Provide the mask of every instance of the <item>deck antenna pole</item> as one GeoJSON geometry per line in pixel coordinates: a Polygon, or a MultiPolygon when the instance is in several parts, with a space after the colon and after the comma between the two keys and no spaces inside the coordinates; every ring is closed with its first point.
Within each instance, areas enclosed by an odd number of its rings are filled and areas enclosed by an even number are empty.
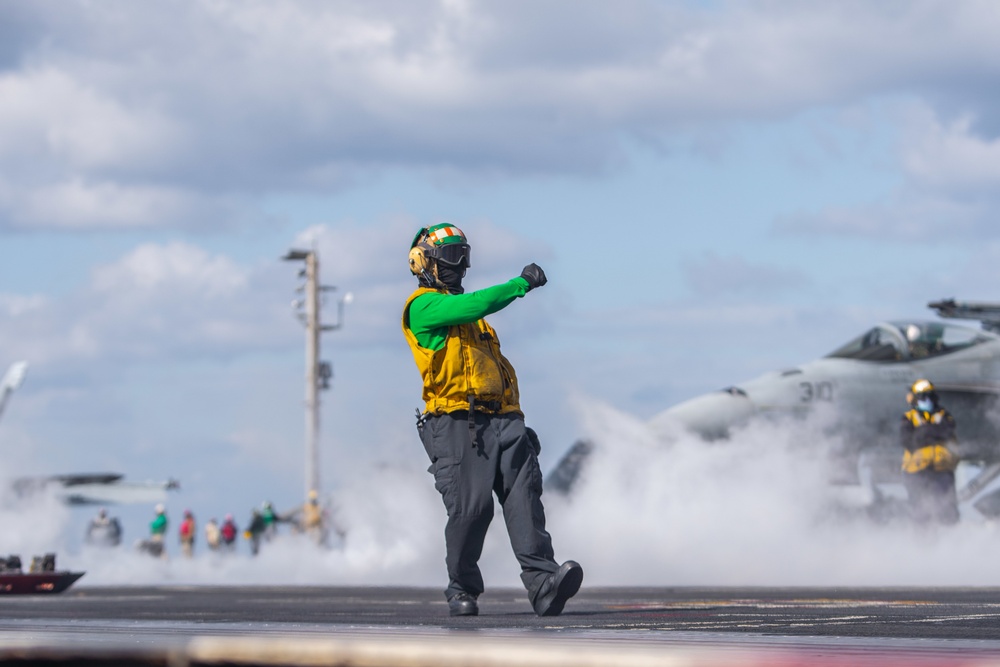
{"type": "Polygon", "coordinates": [[[343,324],[343,306],[352,301],[352,295],[348,293],[338,300],[338,320],[336,324],[324,325],[321,321],[322,294],[336,290],[334,286],[319,285],[319,263],[317,251],[291,249],[282,259],[288,261],[304,261],[304,267],[298,275],[306,281],[295,290],[303,296],[294,300],[291,305],[297,312],[298,319],[304,323],[306,335],[305,364],[305,498],[311,491],[320,492],[319,455],[319,391],[329,389],[333,373],[331,363],[320,360],[320,334],[325,331],[338,330],[343,324]]]}

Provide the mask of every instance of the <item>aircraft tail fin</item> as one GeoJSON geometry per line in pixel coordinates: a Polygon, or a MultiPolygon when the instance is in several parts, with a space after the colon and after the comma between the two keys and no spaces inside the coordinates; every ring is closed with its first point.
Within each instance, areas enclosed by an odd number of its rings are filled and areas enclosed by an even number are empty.
{"type": "Polygon", "coordinates": [[[946,318],[979,320],[984,330],[1000,334],[1000,303],[988,302],[959,302],[954,299],[947,299],[928,303],[928,307],[937,310],[939,316],[946,318]]]}
{"type": "Polygon", "coordinates": [[[10,366],[0,382],[0,415],[2,415],[11,394],[20,386],[24,379],[28,366],[27,361],[17,361],[10,366]]]}

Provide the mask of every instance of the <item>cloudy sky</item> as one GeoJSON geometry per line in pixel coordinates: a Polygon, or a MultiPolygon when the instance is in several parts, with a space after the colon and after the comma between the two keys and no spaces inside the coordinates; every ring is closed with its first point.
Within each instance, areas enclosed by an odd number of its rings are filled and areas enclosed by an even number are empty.
{"type": "Polygon", "coordinates": [[[643,419],[682,399],[829,352],[877,320],[929,316],[926,301],[944,297],[999,300],[1000,214],[1000,6],[987,0],[871,2],[584,0],[171,1],[6,0],[0,8],[0,366],[25,358],[32,367],[0,423],[5,474],[116,470],[138,479],[176,477],[182,482],[171,508],[243,515],[266,498],[285,506],[300,502],[303,488],[303,332],[291,309],[299,266],[278,259],[291,247],[316,247],[324,283],[336,286],[324,314],[334,322],[337,297],[352,292],[342,329],[324,336],[323,356],[334,364],[333,389],[323,394],[323,485],[332,492],[376,466],[426,466],[412,424],[421,384],[399,328],[400,307],[414,285],[404,260],[415,229],[446,219],[464,229],[474,247],[469,289],[510,279],[532,260],[545,267],[550,283],[491,318],[521,379],[527,418],[544,439],[543,466],[550,467],[583,429],[581,413],[597,403],[643,419]]]}

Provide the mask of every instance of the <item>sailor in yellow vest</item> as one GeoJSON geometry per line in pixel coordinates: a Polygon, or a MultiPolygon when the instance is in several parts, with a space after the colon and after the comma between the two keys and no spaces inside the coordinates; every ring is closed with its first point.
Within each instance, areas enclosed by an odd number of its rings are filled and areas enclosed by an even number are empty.
{"type": "Polygon", "coordinates": [[[957,503],[954,472],[959,460],[956,451],[956,425],[952,416],[940,405],[933,384],[925,379],[920,379],[913,384],[907,399],[912,408],[904,414],[901,426],[901,443],[904,449],[902,464],[903,479],[908,495],[914,519],[922,522],[956,523],[959,518],[957,503]]]}
{"type": "Polygon", "coordinates": [[[558,615],[582,584],[583,570],[577,562],[556,563],[541,504],[542,478],[537,458],[540,446],[533,430],[526,427],[519,404],[518,383],[513,367],[501,353],[499,340],[493,328],[483,319],[547,282],[544,272],[535,263],[525,267],[520,276],[498,285],[466,294],[461,283],[470,264],[470,248],[464,233],[454,225],[443,223],[419,230],[410,246],[409,265],[420,285],[403,306],[402,329],[423,379],[424,412],[418,415],[418,431],[429,458],[437,489],[442,495],[448,517],[445,534],[449,583],[445,593],[452,616],[478,615],[477,598],[485,589],[478,563],[494,509],[493,492],[502,507],[511,545],[521,568],[521,579],[538,616],[558,615]]]}
{"type": "Polygon", "coordinates": [[[316,490],[310,490],[306,502],[302,507],[299,525],[300,530],[308,535],[316,544],[321,545],[326,544],[326,535],[323,509],[318,502],[318,494],[316,490]]]}

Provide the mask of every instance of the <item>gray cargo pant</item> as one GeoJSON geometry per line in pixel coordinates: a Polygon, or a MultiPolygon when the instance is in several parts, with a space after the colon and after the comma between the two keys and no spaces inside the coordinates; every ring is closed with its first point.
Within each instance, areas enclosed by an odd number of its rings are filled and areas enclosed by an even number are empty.
{"type": "Polygon", "coordinates": [[[445,533],[447,569],[450,582],[445,592],[447,598],[463,591],[477,597],[484,591],[484,583],[478,564],[488,527],[494,514],[493,492],[501,505],[512,549],[522,569],[521,578],[532,603],[546,576],[557,569],[550,537],[545,528],[544,510],[541,502],[542,478],[534,445],[527,434],[523,418],[517,414],[497,414],[475,413],[475,440],[473,444],[467,410],[447,414],[423,416],[417,424],[420,436],[431,463],[428,471],[434,475],[436,488],[441,493],[448,517],[445,533]]]}

